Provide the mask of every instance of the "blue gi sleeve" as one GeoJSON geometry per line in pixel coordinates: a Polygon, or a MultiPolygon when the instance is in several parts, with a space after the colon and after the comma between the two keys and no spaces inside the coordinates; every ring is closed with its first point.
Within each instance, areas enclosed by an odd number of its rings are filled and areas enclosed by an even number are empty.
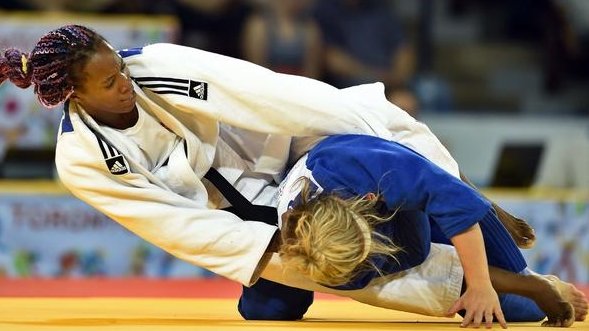
{"type": "Polygon", "coordinates": [[[307,165],[316,181],[328,192],[336,191],[348,196],[379,192],[390,209],[419,210],[425,213],[439,225],[443,233],[449,238],[467,229],[482,219],[491,209],[490,204],[476,191],[455,177],[449,174],[412,150],[396,143],[375,137],[354,135],[343,135],[326,138],[309,153],[307,165]]]}

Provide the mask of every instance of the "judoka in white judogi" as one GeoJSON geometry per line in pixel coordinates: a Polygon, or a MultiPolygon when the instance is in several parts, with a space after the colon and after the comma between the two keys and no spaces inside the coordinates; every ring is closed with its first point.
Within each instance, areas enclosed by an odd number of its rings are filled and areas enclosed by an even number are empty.
{"type": "MultiPolygon", "coordinates": [[[[229,212],[213,209],[228,206],[219,192],[202,178],[212,165],[251,202],[262,205],[271,205],[288,163],[303,154],[318,137],[341,133],[362,133],[400,142],[419,152],[453,175],[458,176],[457,164],[428,128],[385,99],[383,85],[379,83],[357,86],[341,90],[320,82],[302,77],[279,74],[247,62],[203,51],[170,44],[156,44],[121,52],[132,76],[140,115],[135,126],[122,131],[98,125],[76,102],[66,103],[56,149],[56,164],[61,181],[75,195],[141,237],[184,260],[246,285],[254,283],[259,275],[255,271],[277,228],[261,222],[245,222],[229,212]]],[[[275,255],[261,276],[293,286],[345,295],[364,302],[385,307],[442,316],[459,294],[440,295],[450,274],[461,278],[460,265],[454,251],[432,247],[432,253],[426,263],[402,274],[392,276],[362,290],[341,292],[324,288],[296,275],[284,275],[280,270],[280,259],[275,255]],[[436,258],[455,261],[444,264],[448,269],[436,268],[436,258]]]]}

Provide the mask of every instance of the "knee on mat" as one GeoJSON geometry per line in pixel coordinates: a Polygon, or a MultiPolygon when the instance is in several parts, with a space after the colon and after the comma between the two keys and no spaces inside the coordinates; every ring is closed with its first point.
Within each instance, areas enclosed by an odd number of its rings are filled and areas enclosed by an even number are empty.
{"type": "Polygon", "coordinates": [[[313,302],[313,292],[291,287],[263,279],[259,279],[252,287],[243,287],[243,291],[238,304],[238,310],[242,317],[247,320],[296,320],[301,319],[309,307],[313,302]]]}
{"type": "Polygon", "coordinates": [[[290,321],[302,319],[307,310],[308,307],[291,309],[290,310],[284,309],[280,309],[283,307],[278,307],[269,302],[265,304],[243,304],[240,299],[238,306],[238,311],[245,320],[275,320],[290,321]]]}

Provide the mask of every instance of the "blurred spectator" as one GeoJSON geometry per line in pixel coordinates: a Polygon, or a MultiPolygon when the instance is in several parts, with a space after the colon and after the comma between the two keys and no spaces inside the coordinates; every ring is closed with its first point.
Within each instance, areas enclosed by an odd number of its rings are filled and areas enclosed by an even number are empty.
{"type": "Polygon", "coordinates": [[[78,12],[97,13],[120,14],[168,14],[173,13],[175,7],[170,1],[164,0],[87,0],[83,1],[73,0],[54,0],[50,1],[42,0],[3,0],[0,8],[11,10],[32,10],[52,12],[78,12]]]}
{"type": "Polygon", "coordinates": [[[101,7],[100,12],[110,14],[149,14],[158,15],[173,14],[175,8],[174,4],[167,0],[108,0],[101,7]]]}
{"type": "Polygon", "coordinates": [[[260,2],[252,0],[248,1],[230,0],[175,0],[176,12],[181,25],[181,44],[234,57],[241,57],[239,40],[244,23],[247,18],[253,9],[252,3],[260,2]]]}
{"type": "Polygon", "coordinates": [[[555,62],[564,62],[565,70],[568,77],[577,81],[587,81],[589,77],[589,1],[583,0],[553,0],[557,12],[562,23],[559,37],[562,41],[561,44],[556,46],[561,46],[560,50],[556,47],[554,49],[555,62]]]}
{"type": "MultiPolygon", "coordinates": [[[[456,13],[464,12],[470,7],[480,7],[479,10],[484,13],[482,25],[485,39],[489,41],[513,41],[533,47],[540,57],[543,72],[544,88],[546,92],[553,93],[559,92],[563,89],[567,74],[571,72],[570,64],[577,50],[577,32],[586,31],[589,24],[587,19],[589,2],[585,0],[521,0],[517,1],[507,0],[498,0],[492,1],[452,0],[453,8],[456,13]]],[[[586,72],[583,68],[574,68],[575,73],[586,72]]]]}
{"type": "Polygon", "coordinates": [[[33,9],[31,6],[26,3],[26,0],[2,0],[0,3],[0,9],[3,10],[28,10],[33,9]]]}
{"type": "Polygon", "coordinates": [[[315,23],[308,15],[308,10],[312,0],[283,0],[281,1],[269,1],[261,5],[260,11],[251,15],[246,23],[242,41],[243,55],[245,59],[282,73],[301,75],[313,78],[319,78],[321,63],[321,39],[318,28],[315,23]]]}
{"type": "Polygon", "coordinates": [[[454,108],[454,103],[452,90],[447,80],[431,71],[427,71],[419,74],[415,79],[413,85],[414,92],[416,97],[419,102],[419,107],[414,109],[412,113],[410,108],[409,112],[414,118],[418,118],[421,111],[432,111],[440,113],[446,113],[452,111],[454,108]]]}
{"type": "Polygon", "coordinates": [[[13,9],[32,10],[49,11],[92,11],[97,9],[112,1],[113,0],[87,0],[83,1],[71,0],[53,0],[49,1],[43,0],[10,0],[12,3],[13,9]]]}
{"type": "Polygon", "coordinates": [[[411,113],[415,113],[417,106],[417,101],[409,86],[415,70],[415,56],[413,48],[406,40],[400,23],[394,14],[389,2],[377,0],[322,0],[317,2],[314,12],[326,43],[326,80],[340,88],[358,84],[380,81],[385,84],[389,100],[411,113]]]}

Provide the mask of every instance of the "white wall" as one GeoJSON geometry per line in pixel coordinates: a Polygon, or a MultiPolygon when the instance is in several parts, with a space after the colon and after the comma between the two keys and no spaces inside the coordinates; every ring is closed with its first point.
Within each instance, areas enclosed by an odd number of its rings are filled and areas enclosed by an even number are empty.
{"type": "Polygon", "coordinates": [[[589,118],[559,117],[538,117],[495,115],[483,115],[425,114],[419,119],[427,124],[447,147],[461,166],[462,171],[478,185],[487,185],[491,179],[501,146],[506,142],[544,142],[546,147],[541,162],[536,185],[541,186],[567,187],[589,189],[589,118]]]}

